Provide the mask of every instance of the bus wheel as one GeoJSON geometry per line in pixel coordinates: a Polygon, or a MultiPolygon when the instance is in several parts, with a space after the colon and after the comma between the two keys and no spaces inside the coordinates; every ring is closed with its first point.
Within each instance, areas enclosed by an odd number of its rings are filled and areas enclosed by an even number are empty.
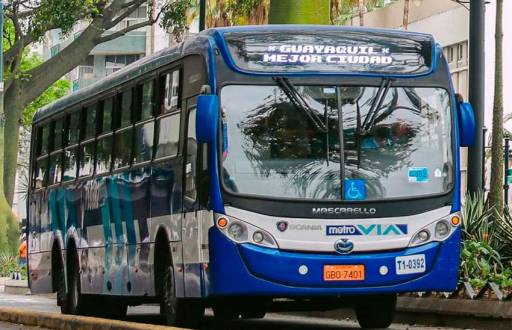
{"type": "Polygon", "coordinates": [[[85,297],[81,293],[81,283],[79,271],[78,261],[74,257],[68,269],[68,291],[62,307],[61,305],[61,310],[64,310],[66,314],[83,315],[88,314],[88,310],[85,297]]]}
{"type": "Polygon", "coordinates": [[[58,286],[57,289],[57,305],[60,306],[61,312],[63,314],[69,314],[69,305],[67,302],[67,295],[65,282],[64,267],[60,267],[54,270],[56,278],[55,284],[56,282],[58,286]]]}
{"type": "Polygon", "coordinates": [[[164,272],[163,281],[163,288],[161,304],[160,308],[161,314],[164,318],[166,324],[171,326],[178,325],[183,320],[184,316],[184,312],[182,306],[180,306],[178,298],[176,296],[175,280],[174,275],[174,271],[172,266],[167,266],[164,272]]]}
{"type": "Polygon", "coordinates": [[[388,295],[370,296],[362,298],[359,302],[356,303],[355,310],[359,325],[363,328],[388,328],[392,323],[396,306],[397,299],[396,295],[388,295]]]}

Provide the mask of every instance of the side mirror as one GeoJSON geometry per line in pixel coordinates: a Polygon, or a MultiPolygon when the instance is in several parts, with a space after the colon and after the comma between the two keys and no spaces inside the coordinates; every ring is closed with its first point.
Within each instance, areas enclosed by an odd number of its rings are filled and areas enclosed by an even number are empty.
{"type": "Polygon", "coordinates": [[[211,143],[215,141],[217,137],[219,114],[219,103],[218,96],[209,94],[207,95],[202,95],[198,96],[197,102],[196,121],[196,134],[198,142],[203,143],[211,143]]]}
{"type": "Polygon", "coordinates": [[[458,104],[458,112],[460,140],[460,145],[463,147],[469,147],[474,145],[476,136],[476,128],[475,117],[473,108],[470,103],[464,102],[458,104]]]}

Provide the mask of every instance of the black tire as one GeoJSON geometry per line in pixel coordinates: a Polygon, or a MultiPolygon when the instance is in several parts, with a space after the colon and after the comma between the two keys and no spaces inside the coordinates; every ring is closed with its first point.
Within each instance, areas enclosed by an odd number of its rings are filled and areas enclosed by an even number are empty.
{"type": "Polygon", "coordinates": [[[367,329],[375,329],[388,328],[391,324],[393,320],[396,307],[397,295],[390,295],[370,296],[362,298],[356,303],[355,310],[358,322],[361,327],[367,329]]]}
{"type": "Polygon", "coordinates": [[[65,281],[65,276],[64,269],[63,267],[59,267],[53,271],[56,277],[55,283],[57,283],[57,305],[60,306],[61,312],[63,314],[70,314],[69,309],[69,305],[67,302],[67,295],[65,281]]]}
{"type": "Polygon", "coordinates": [[[88,306],[86,299],[81,293],[81,282],[80,278],[78,261],[76,257],[71,257],[74,259],[70,261],[68,270],[68,291],[66,297],[63,302],[63,306],[61,306],[61,311],[66,314],[81,315],[86,315],[90,314],[88,306]]]}
{"type": "Polygon", "coordinates": [[[199,301],[181,299],[176,296],[176,291],[174,271],[173,266],[168,266],[165,271],[163,278],[163,287],[160,308],[160,312],[164,320],[165,324],[172,326],[192,327],[196,327],[201,324],[204,316],[204,305],[199,301]]]}

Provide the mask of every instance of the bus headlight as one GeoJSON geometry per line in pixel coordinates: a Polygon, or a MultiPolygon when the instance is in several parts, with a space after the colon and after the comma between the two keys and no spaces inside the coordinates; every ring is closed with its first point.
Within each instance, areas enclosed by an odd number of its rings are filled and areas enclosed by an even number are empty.
{"type": "Polygon", "coordinates": [[[443,239],[447,237],[451,230],[450,231],[450,226],[446,220],[442,220],[438,222],[437,221],[435,228],[435,234],[436,238],[441,239],[443,239]]]}
{"type": "Polygon", "coordinates": [[[239,222],[234,222],[229,226],[228,231],[228,233],[231,238],[236,241],[239,242],[247,240],[247,230],[246,226],[239,222]]]}
{"type": "Polygon", "coordinates": [[[411,240],[409,244],[410,247],[422,245],[431,242],[436,241],[440,242],[446,240],[458,226],[461,221],[453,221],[453,218],[460,219],[460,213],[455,213],[431,223],[417,231],[411,240]]]}
{"type": "Polygon", "coordinates": [[[215,223],[216,223],[218,229],[231,240],[237,243],[250,243],[261,246],[277,248],[277,243],[271,234],[264,230],[246,222],[235,218],[218,214],[220,215],[215,215],[216,219],[215,223]]]}

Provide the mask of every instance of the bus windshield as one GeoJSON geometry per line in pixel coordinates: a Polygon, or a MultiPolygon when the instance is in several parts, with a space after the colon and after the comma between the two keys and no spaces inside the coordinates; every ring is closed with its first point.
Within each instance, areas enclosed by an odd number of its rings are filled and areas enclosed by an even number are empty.
{"type": "Polygon", "coordinates": [[[398,87],[385,80],[380,87],[356,86],[295,86],[286,80],[276,80],[276,85],[227,85],[221,91],[223,133],[223,182],[225,189],[233,193],[282,198],[328,200],[353,200],[358,201],[416,197],[448,193],[453,187],[453,159],[450,111],[450,97],[448,91],[442,88],[428,88],[398,87]]]}

